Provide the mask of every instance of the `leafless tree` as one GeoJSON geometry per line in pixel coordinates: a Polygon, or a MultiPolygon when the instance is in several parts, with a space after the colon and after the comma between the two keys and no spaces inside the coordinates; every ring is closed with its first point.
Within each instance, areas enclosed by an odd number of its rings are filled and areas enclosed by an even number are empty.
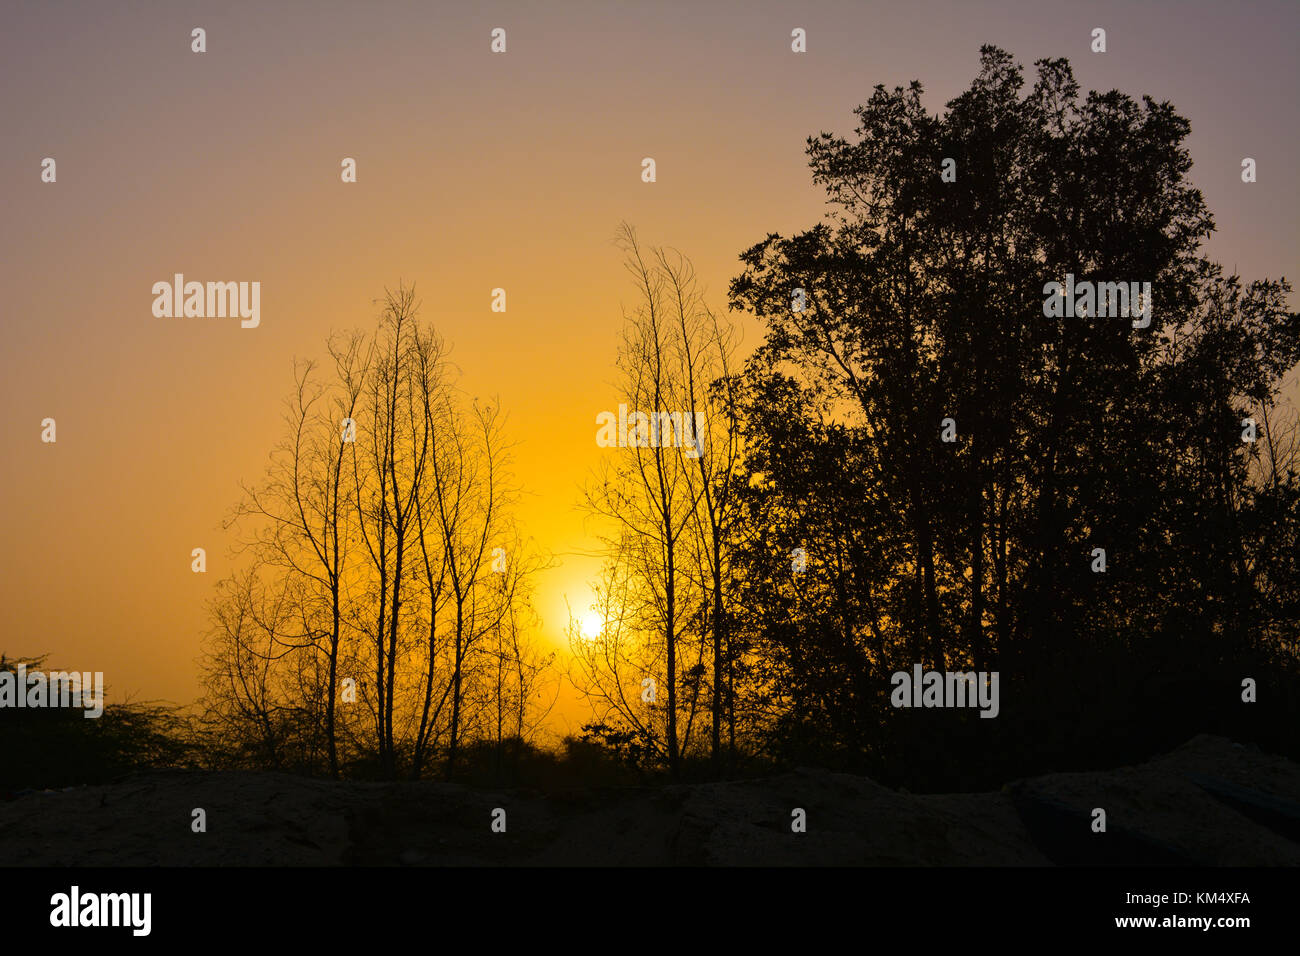
{"type": "Polygon", "coordinates": [[[732,388],[736,335],[734,328],[708,308],[689,260],[670,249],[644,249],[626,223],[617,238],[637,291],[637,306],[627,313],[618,357],[620,398],[637,420],[627,428],[627,446],[611,453],[585,495],[588,509],[608,522],[605,597],[621,596],[619,614],[593,642],[578,635],[574,643],[584,687],[591,697],[618,711],[625,724],[658,738],[638,696],[628,701],[617,674],[634,661],[657,670],[636,680],[638,687],[647,676],[664,688],[662,747],[672,775],[678,775],[681,755],[689,749],[698,709],[707,701],[711,717],[713,758],[720,762],[726,679],[726,544],[733,512],[732,487],[740,452],[732,388]],[[650,644],[645,654],[629,654],[628,629],[650,644]]]}
{"type": "Polygon", "coordinates": [[[420,774],[434,752],[446,753],[449,773],[468,736],[488,730],[494,714],[510,713],[517,734],[532,725],[542,659],[530,642],[534,623],[526,612],[530,578],[538,566],[517,553],[511,574],[494,573],[494,559],[512,539],[513,488],[501,409],[462,397],[442,339],[418,322],[414,289],[401,288],[385,295],[377,336],[354,333],[330,339],[335,378],[322,385],[313,363],[299,363],[286,421],[288,437],[275,449],[265,480],[246,492],[231,521],[246,526],[240,549],[253,563],[246,575],[227,582],[214,610],[215,631],[207,655],[211,725],[224,722],[234,739],[261,735],[264,750],[282,763],[288,747],[299,764],[313,766],[319,751],[332,775],[348,760],[374,761],[382,775],[420,774]],[[509,691],[489,679],[497,669],[513,673],[509,691]],[[485,635],[492,637],[492,653],[478,653],[485,635]],[[293,742],[286,741],[282,727],[292,727],[293,742]]]}

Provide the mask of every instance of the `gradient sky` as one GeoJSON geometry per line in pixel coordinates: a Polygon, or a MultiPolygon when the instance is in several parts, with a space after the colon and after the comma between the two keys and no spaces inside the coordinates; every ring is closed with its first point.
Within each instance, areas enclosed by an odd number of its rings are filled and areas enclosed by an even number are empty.
{"type": "MultiPolygon", "coordinates": [[[[1298,3],[809,2],[555,3],[15,3],[0,4],[0,274],[4,328],[0,468],[0,650],[106,674],[110,697],[193,699],[206,599],[230,567],[221,519],[238,499],[238,482],[257,480],[278,437],[295,357],[322,357],[330,330],[373,326],[384,287],[414,281],[429,319],[449,341],[470,394],[499,395],[519,443],[515,473],[529,492],[519,509],[524,533],[562,562],[537,583],[546,639],[562,645],[566,594],[576,611],[588,603],[594,541],[574,505],[596,459],[595,414],[618,404],[611,384],[621,305],[635,300],[612,239],[620,219],[633,223],[645,243],[674,245],[692,258],[718,308],[742,250],[767,235],[810,227],[824,208],[803,156],[805,137],[825,129],[847,135],[873,86],[922,80],[932,112],[971,82],[982,42],[1009,49],[1028,69],[1038,57],[1068,56],[1081,86],[1171,100],[1192,125],[1193,174],[1220,227],[1207,251],[1246,278],[1294,276],[1300,241],[1295,158],[1300,147],[1298,3]],[[236,319],[155,319],[150,286],[178,271],[189,279],[261,281],[261,327],[245,331],[236,319]],[[1259,183],[1240,183],[1241,157],[1258,160],[1259,183]],[[208,549],[208,574],[190,573],[191,548],[208,549]],[[40,443],[40,419],[57,418],[58,444],[40,443]],[[508,30],[508,53],[489,53],[489,31],[508,30]],[[342,157],[358,160],[358,184],[340,183],[342,157]],[[1090,31],[1107,29],[1108,53],[1090,53],[1090,31]],[[790,53],[790,30],[807,30],[808,53],[790,53]],[[490,312],[490,289],[507,289],[508,312],[490,312]],[[58,183],[39,181],[44,156],[57,159],[58,183]],[[190,52],[192,27],[207,29],[207,53],[190,52]],[[640,182],[643,156],[656,158],[658,182],[640,182]]],[[[574,730],[586,714],[566,695],[552,728],[574,730]]]]}

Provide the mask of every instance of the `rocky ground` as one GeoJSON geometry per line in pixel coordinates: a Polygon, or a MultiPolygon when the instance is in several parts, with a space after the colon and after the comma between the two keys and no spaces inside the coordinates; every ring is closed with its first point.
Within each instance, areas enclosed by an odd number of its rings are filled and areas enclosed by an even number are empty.
{"type": "Polygon", "coordinates": [[[270,773],[152,772],[109,785],[25,795],[0,805],[0,866],[440,865],[1025,865],[1130,863],[1236,865],[1300,865],[1300,766],[1217,737],[1200,736],[1159,759],[1106,772],[1065,773],[1020,780],[990,794],[914,795],[889,789],[861,777],[808,769],[761,780],[563,793],[479,790],[443,783],[335,783],[270,773]],[[790,832],[794,808],[806,811],[807,832],[790,832]],[[1092,832],[1093,808],[1106,810],[1106,833],[1092,832]],[[192,833],[193,809],[206,811],[207,832],[192,833]],[[493,809],[506,810],[506,833],[493,833],[493,809]]]}

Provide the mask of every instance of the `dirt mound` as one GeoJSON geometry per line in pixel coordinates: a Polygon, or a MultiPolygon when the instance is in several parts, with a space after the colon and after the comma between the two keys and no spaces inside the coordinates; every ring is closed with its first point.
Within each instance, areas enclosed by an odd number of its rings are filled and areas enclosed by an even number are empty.
{"type": "Polygon", "coordinates": [[[997,793],[917,795],[887,789],[865,778],[807,769],[760,780],[550,794],[472,789],[444,783],[335,783],[270,773],[157,772],[137,775],[114,785],[28,795],[0,805],[0,866],[182,865],[882,865],[1047,865],[1055,863],[1181,863],[1215,865],[1300,865],[1300,767],[1285,759],[1259,753],[1220,738],[1203,736],[1142,765],[1103,772],[1065,773],[1016,781],[997,793]],[[1106,810],[1106,833],[1093,832],[1093,808],[1106,810]],[[196,808],[206,812],[206,833],[191,830],[196,808]],[[505,832],[493,832],[494,810],[504,810],[505,832]],[[806,832],[791,832],[797,809],[806,817],[806,832]]]}

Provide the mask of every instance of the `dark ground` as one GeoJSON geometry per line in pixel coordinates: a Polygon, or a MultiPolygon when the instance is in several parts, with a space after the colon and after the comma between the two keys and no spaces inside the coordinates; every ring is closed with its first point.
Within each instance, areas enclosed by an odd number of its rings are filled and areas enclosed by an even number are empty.
{"type": "Polygon", "coordinates": [[[28,794],[0,805],[0,866],[439,865],[1000,865],[1101,864],[1300,865],[1300,766],[1219,737],[1199,736],[1170,753],[1139,765],[1105,772],[1056,774],[1018,781],[990,793],[915,795],[888,789],[862,777],[808,769],[759,780],[551,793],[475,789],[444,783],[338,783],[270,773],[148,772],[109,785],[28,794]],[[202,807],[207,813],[207,833],[191,832],[192,809],[202,807]],[[491,832],[492,811],[499,806],[507,813],[507,833],[491,832]],[[793,808],[806,810],[807,833],[791,833],[793,808]],[[1107,833],[1091,832],[1094,807],[1106,809],[1107,833]]]}

